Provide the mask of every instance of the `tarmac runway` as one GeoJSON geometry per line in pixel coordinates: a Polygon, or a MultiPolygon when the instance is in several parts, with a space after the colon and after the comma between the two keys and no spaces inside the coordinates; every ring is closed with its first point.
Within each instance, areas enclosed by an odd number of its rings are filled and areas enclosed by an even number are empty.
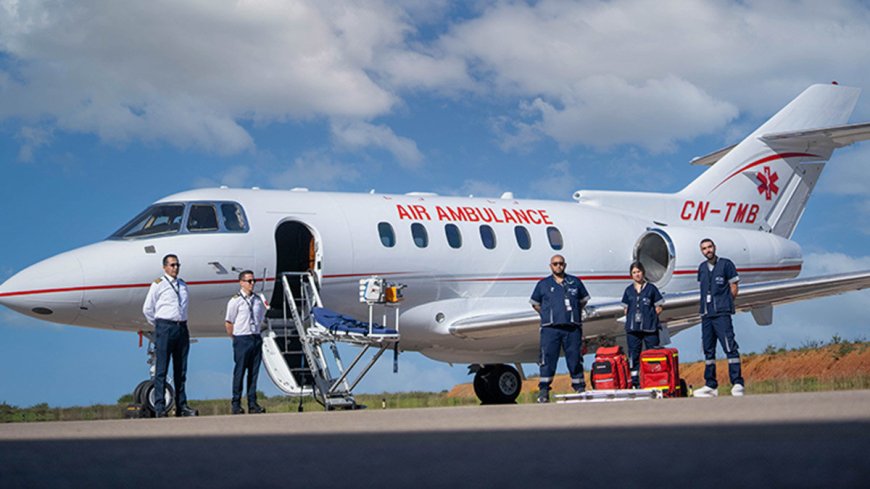
{"type": "Polygon", "coordinates": [[[395,410],[372,409],[353,412],[316,412],[218,417],[0,424],[0,487],[169,487],[403,487],[643,487],[675,485],[693,487],[868,487],[870,472],[870,391],[767,395],[712,399],[675,399],[569,404],[489,406],[395,410]]]}

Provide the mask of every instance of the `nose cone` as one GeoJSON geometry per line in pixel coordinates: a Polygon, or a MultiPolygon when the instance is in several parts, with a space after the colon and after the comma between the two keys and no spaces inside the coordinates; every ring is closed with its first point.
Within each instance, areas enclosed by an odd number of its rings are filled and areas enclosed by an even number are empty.
{"type": "Polygon", "coordinates": [[[0,285],[0,304],[25,315],[57,323],[74,324],[79,315],[83,297],[83,272],[81,264],[73,252],[67,252],[35,264],[21,271],[0,285]]]}

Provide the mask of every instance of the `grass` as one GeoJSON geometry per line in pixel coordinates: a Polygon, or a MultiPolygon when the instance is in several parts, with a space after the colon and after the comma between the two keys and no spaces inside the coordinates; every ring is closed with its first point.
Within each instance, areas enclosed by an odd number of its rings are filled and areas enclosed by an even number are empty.
{"type": "MultiPolygon", "coordinates": [[[[114,404],[58,408],[43,403],[23,408],[0,402],[0,423],[23,422],[89,420],[122,419],[132,395],[124,395],[114,404]]],[[[814,377],[780,380],[754,381],[747,385],[747,394],[756,394],[870,389],[870,375],[858,373],[852,377],[823,380],[814,377]]],[[[420,392],[365,394],[355,396],[357,403],[372,409],[397,409],[475,405],[480,403],[475,397],[460,398],[447,396],[447,391],[437,392],[420,392]]],[[[870,347],[870,343],[862,339],[853,341],[845,340],[835,335],[828,343],[806,342],[798,348],[791,349],[770,345],[760,355],[778,355],[791,351],[801,351],[814,350],[823,347],[832,347],[835,361],[855,352],[862,352],[870,347]]],[[[281,413],[296,412],[300,409],[298,400],[280,396],[269,397],[259,392],[259,402],[270,413],[281,413]]],[[[230,415],[230,399],[190,401],[191,406],[199,410],[201,415],[230,415]]],[[[304,412],[324,411],[322,407],[309,397],[303,399],[302,408],[304,412]]],[[[536,391],[525,391],[519,397],[516,402],[523,404],[535,402],[536,391]]],[[[727,395],[729,389],[720,389],[723,395],[727,395]]]]}

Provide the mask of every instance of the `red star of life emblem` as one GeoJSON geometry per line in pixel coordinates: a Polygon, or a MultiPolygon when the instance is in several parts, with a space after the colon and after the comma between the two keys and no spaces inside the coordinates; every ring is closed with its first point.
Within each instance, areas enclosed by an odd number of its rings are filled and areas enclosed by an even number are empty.
{"type": "Polygon", "coordinates": [[[769,166],[764,166],[763,172],[759,172],[756,176],[759,182],[757,189],[759,194],[764,194],[766,200],[771,200],[773,195],[778,194],[779,188],[776,184],[778,177],[777,172],[771,173],[769,166]]]}

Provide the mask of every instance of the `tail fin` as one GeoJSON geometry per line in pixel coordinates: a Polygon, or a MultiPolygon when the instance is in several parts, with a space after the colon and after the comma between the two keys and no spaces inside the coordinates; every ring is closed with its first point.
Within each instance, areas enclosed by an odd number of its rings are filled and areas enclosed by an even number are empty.
{"type": "Polygon", "coordinates": [[[860,89],[831,85],[815,85],[810,87],[745,139],[715,161],[714,165],[676,195],[684,202],[680,217],[684,221],[722,222],[726,225],[762,229],[787,238],[792,235],[821,172],[834,149],[867,137],[845,139],[841,136],[848,130],[854,136],[854,128],[869,129],[866,124],[840,127],[848,121],[860,94],[860,89]]]}

